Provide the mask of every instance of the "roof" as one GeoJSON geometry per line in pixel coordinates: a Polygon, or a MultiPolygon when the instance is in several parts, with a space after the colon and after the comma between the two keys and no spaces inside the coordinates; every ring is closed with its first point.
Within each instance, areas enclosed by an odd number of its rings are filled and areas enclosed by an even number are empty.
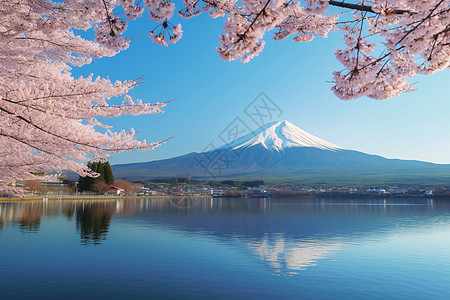
{"type": "Polygon", "coordinates": [[[123,190],[125,189],[115,186],[114,186],[109,187],[115,189],[119,190],[123,190]]]}

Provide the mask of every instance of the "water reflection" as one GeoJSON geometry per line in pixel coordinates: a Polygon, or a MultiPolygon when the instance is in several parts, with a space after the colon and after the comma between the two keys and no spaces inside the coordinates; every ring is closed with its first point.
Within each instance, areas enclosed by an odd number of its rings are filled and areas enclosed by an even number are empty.
{"type": "Polygon", "coordinates": [[[76,207],[76,225],[81,237],[81,245],[97,245],[106,240],[115,206],[114,203],[82,203],[76,207]]]}
{"type": "Polygon", "coordinates": [[[21,231],[26,232],[38,232],[40,228],[41,218],[41,212],[37,206],[33,203],[27,203],[22,209],[20,214],[20,218],[18,222],[20,227],[21,231]]]}
{"type": "Polygon", "coordinates": [[[0,204],[0,230],[12,223],[15,223],[19,228],[21,232],[26,233],[37,233],[40,228],[41,219],[42,215],[42,206],[40,202],[24,202],[22,203],[6,203],[0,204]]]}
{"type": "Polygon", "coordinates": [[[150,299],[364,299],[449,299],[450,257],[450,202],[446,200],[408,199],[359,199],[355,198],[293,199],[168,199],[123,199],[103,201],[47,201],[0,203],[0,258],[0,287],[2,299],[150,299]]]}
{"type": "Polygon", "coordinates": [[[43,201],[8,203],[0,203],[0,232],[8,227],[17,228],[24,233],[38,233],[45,218],[54,217],[62,217],[75,226],[80,237],[82,245],[99,245],[107,239],[112,222],[127,223],[144,228],[152,228],[157,225],[167,231],[212,238],[242,250],[254,259],[261,261],[277,275],[291,275],[310,267],[340,251],[345,243],[360,236],[365,237],[401,228],[432,226],[443,221],[448,222],[450,218],[450,206],[448,200],[412,199],[345,199],[341,198],[313,199],[221,199],[175,198],[173,199],[125,199],[98,201],[43,201]]]}
{"type": "Polygon", "coordinates": [[[316,264],[318,260],[325,258],[339,250],[343,244],[329,240],[299,240],[287,238],[284,234],[278,234],[271,236],[266,234],[260,239],[255,239],[246,243],[247,247],[262,261],[272,268],[276,275],[291,275],[298,274],[298,272],[316,264]]]}
{"type": "Polygon", "coordinates": [[[82,245],[99,244],[107,238],[107,236],[112,217],[115,211],[115,201],[32,201],[28,202],[0,203],[0,232],[9,226],[18,227],[21,232],[26,233],[38,233],[40,229],[40,225],[43,218],[63,216],[70,222],[76,215],[76,229],[80,236],[82,245]]]}

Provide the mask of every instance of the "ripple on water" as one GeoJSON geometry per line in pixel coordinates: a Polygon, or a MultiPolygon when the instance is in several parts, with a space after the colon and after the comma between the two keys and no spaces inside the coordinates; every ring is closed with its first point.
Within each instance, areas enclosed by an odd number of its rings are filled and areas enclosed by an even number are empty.
{"type": "Polygon", "coordinates": [[[64,201],[32,204],[1,204],[0,226],[0,289],[4,299],[75,299],[86,298],[109,299],[228,299],[233,298],[298,299],[450,299],[450,202],[438,201],[431,203],[425,199],[376,201],[360,199],[292,200],[267,200],[263,203],[253,199],[201,199],[187,203],[151,199],[102,202],[78,202],[64,201]]]}

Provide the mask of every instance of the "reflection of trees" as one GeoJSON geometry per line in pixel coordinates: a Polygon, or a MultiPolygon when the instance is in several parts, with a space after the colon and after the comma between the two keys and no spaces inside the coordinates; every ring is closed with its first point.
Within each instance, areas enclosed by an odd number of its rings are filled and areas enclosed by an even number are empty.
{"type": "Polygon", "coordinates": [[[69,202],[64,205],[63,204],[61,209],[64,216],[65,215],[68,220],[70,221],[74,215],[75,213],[76,207],[75,203],[71,202],[69,202]]]}
{"type": "Polygon", "coordinates": [[[20,216],[18,222],[21,231],[29,233],[32,232],[38,232],[40,228],[41,219],[42,211],[42,206],[38,203],[31,202],[29,203],[23,203],[20,212],[20,216]]]}
{"type": "Polygon", "coordinates": [[[83,203],[77,207],[76,212],[76,218],[77,230],[79,231],[81,238],[81,244],[86,245],[94,244],[95,245],[99,244],[106,239],[109,231],[110,222],[115,209],[114,204],[110,203],[83,203]]]}
{"type": "Polygon", "coordinates": [[[33,201],[29,202],[5,203],[0,203],[0,231],[9,226],[17,226],[22,233],[39,232],[42,217],[64,215],[70,221],[73,216],[76,216],[76,223],[77,229],[81,236],[82,244],[100,244],[106,237],[108,233],[111,220],[116,207],[116,201],[97,201],[87,202],[69,201],[50,201],[46,202],[38,201],[33,201]]]}
{"type": "Polygon", "coordinates": [[[20,228],[21,231],[30,233],[33,232],[38,232],[40,228],[40,218],[36,218],[34,219],[23,219],[19,220],[19,224],[20,228]]]}

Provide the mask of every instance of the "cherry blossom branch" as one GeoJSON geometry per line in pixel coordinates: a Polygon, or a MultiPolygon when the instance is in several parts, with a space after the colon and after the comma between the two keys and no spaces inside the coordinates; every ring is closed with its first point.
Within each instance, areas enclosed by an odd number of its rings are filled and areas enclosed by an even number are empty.
{"type": "MultiPolygon", "coordinates": [[[[356,48],[357,52],[356,57],[355,72],[357,72],[358,68],[359,61],[360,49],[361,34],[362,34],[364,22],[366,14],[366,12],[363,14],[362,10],[361,12],[362,16],[361,19],[361,23],[359,33],[357,40],[356,48]]],[[[364,4],[364,1],[363,2],[364,4]]]]}
{"type": "Polygon", "coordinates": [[[25,117],[18,115],[5,109],[1,107],[0,106],[0,111],[2,111],[10,115],[12,115],[16,118],[24,122],[41,131],[45,133],[55,137],[66,141],[71,143],[75,145],[81,145],[94,148],[95,149],[102,150],[106,150],[106,149],[90,144],[84,143],[80,141],[75,141],[60,135],[58,135],[39,126],[35,124],[30,120],[25,118],[25,117]]]}
{"type": "MultiPolygon", "coordinates": [[[[338,7],[347,8],[355,10],[364,11],[372,13],[376,13],[377,12],[373,11],[372,6],[361,4],[353,4],[344,2],[340,2],[331,0],[327,2],[330,3],[328,4],[334,6],[338,7]]],[[[390,12],[390,13],[395,14],[399,14],[410,13],[410,12],[406,10],[402,10],[396,9],[391,11],[390,12]]]]}
{"type": "Polygon", "coordinates": [[[428,19],[434,12],[444,1],[445,0],[441,0],[426,17],[421,20],[420,21],[413,29],[408,31],[397,43],[396,41],[396,45],[400,44],[410,33],[414,31],[422,24],[426,21],[428,20],[428,19]]]}
{"type": "MultiPolygon", "coordinates": [[[[13,135],[8,135],[1,132],[0,131],[0,136],[2,136],[13,139],[15,141],[30,147],[34,149],[52,156],[55,154],[45,150],[40,148],[27,142],[20,138],[12,136],[13,135]]],[[[60,157],[58,157],[62,159],[64,158],[60,157]]]]}
{"type": "Polygon", "coordinates": [[[235,41],[235,45],[236,44],[245,38],[245,36],[253,26],[261,15],[265,12],[265,10],[271,1],[272,0],[268,0],[264,6],[253,19],[251,23],[248,27],[244,32],[244,33],[240,35],[237,41],[235,41]]]}

